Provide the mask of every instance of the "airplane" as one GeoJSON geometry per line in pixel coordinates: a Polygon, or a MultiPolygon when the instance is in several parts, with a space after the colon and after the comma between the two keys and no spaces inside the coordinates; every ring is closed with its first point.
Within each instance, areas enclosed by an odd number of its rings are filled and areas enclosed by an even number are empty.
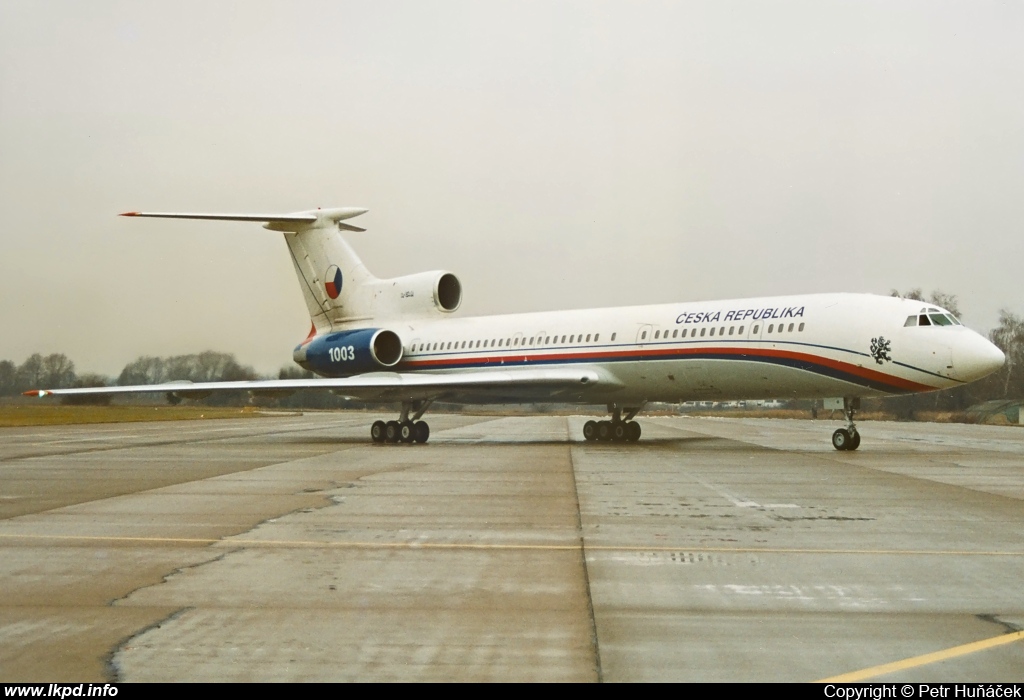
{"type": "Polygon", "coordinates": [[[304,389],[324,389],[355,400],[398,403],[401,407],[397,420],[373,422],[370,432],[373,443],[426,443],[430,426],[421,418],[435,401],[470,404],[559,403],[606,406],[611,418],[584,423],[583,436],[587,441],[636,442],[642,430],[634,418],[650,402],[768,399],[825,399],[826,408],[842,409],[847,423],[831,435],[836,450],[856,450],[862,440],[854,420],[861,398],[941,390],[971,382],[998,370],[1006,360],[1002,352],[984,337],[966,327],[947,310],[922,301],[866,294],[835,293],[515,314],[462,318],[454,315],[462,304],[463,288],[456,274],[441,269],[381,280],[370,273],[341,234],[366,230],[346,222],[368,210],[350,207],[313,210],[280,215],[128,212],[120,216],[198,220],[257,222],[284,235],[311,320],[310,334],[292,352],[295,363],[320,377],[305,379],[238,381],[38,390],[24,392],[31,396],[165,392],[189,399],[224,391],[278,394],[304,389]]]}

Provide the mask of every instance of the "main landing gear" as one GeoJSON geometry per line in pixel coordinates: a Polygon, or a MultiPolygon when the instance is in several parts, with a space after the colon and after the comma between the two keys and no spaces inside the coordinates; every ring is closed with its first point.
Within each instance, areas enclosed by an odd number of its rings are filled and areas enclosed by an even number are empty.
{"type": "Polygon", "coordinates": [[[641,426],[631,419],[639,412],[640,408],[627,408],[625,417],[622,416],[622,409],[616,405],[610,404],[609,409],[612,413],[612,421],[587,421],[584,425],[583,432],[584,438],[588,441],[636,442],[641,437],[641,426]]]}
{"type": "Polygon", "coordinates": [[[854,411],[860,407],[860,399],[847,397],[844,400],[844,411],[847,421],[847,427],[836,430],[832,436],[832,442],[834,449],[842,451],[851,451],[856,450],[860,446],[861,438],[854,422],[854,411]]]}
{"type": "Polygon", "coordinates": [[[419,401],[403,402],[400,418],[396,421],[375,421],[371,427],[371,438],[374,443],[426,443],[430,433],[429,425],[424,421],[419,420],[432,402],[432,399],[427,401],[419,401]]]}

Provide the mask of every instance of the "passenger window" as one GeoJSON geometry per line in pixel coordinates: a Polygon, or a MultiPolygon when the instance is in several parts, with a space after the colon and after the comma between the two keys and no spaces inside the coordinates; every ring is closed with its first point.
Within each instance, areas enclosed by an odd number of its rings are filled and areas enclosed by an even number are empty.
{"type": "Polygon", "coordinates": [[[566,336],[563,335],[561,338],[561,343],[563,343],[563,345],[566,341],[566,336]]]}
{"type": "Polygon", "coordinates": [[[610,341],[615,341],[616,339],[617,333],[612,333],[610,341]]]}
{"type": "Polygon", "coordinates": [[[738,334],[741,335],[743,334],[744,330],[744,326],[740,326],[738,330],[738,334]]]}
{"type": "Polygon", "coordinates": [[[794,330],[794,324],[792,323],[790,323],[788,327],[788,331],[791,332],[794,330]]]}
{"type": "MultiPolygon", "coordinates": [[[[595,334],[594,338],[594,342],[598,342],[599,340],[599,334],[595,334]]],[[[613,332],[612,339],[613,340],[615,339],[615,335],[613,332]]]]}
{"type": "Polygon", "coordinates": [[[678,329],[674,329],[672,335],[673,338],[677,338],[678,336],[678,329]]]}
{"type": "Polygon", "coordinates": [[[709,335],[713,337],[715,334],[715,330],[713,327],[710,329],[710,333],[709,335]]]}
{"type": "Polygon", "coordinates": [[[734,329],[736,329],[732,326],[730,326],[729,329],[729,334],[731,337],[734,333],[734,329]]]}
{"type": "Polygon", "coordinates": [[[755,335],[759,333],[759,324],[757,325],[755,325],[752,330],[752,334],[756,334],[755,335]]]}
{"type": "Polygon", "coordinates": [[[706,328],[702,328],[700,334],[701,337],[704,337],[707,329],[706,328]]]}
{"type": "Polygon", "coordinates": [[[803,332],[805,327],[805,323],[800,323],[798,329],[799,332],[803,332]]]}
{"type": "Polygon", "coordinates": [[[646,339],[647,337],[647,331],[643,331],[641,337],[641,339],[646,339]]]}
{"type": "Polygon", "coordinates": [[[681,337],[684,338],[687,336],[687,329],[683,328],[682,331],[681,337]]]}
{"type": "Polygon", "coordinates": [[[719,333],[719,335],[724,335],[725,333],[725,327],[721,327],[719,333]]]}
{"type": "Polygon", "coordinates": [[[772,333],[774,329],[774,324],[770,324],[770,325],[767,331],[768,333],[772,333]]]}
{"type": "Polygon", "coordinates": [[[586,342],[588,342],[588,344],[591,340],[591,334],[587,334],[586,338],[586,342]]]}
{"type": "Polygon", "coordinates": [[[655,339],[658,339],[660,336],[660,330],[655,332],[655,339]]]}

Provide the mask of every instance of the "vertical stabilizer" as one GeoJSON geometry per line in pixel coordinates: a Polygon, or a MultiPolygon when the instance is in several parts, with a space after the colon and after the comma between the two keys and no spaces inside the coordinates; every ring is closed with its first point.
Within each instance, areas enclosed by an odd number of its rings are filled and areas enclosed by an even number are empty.
{"type": "Polygon", "coordinates": [[[327,222],[323,226],[319,224],[284,234],[311,318],[318,332],[369,318],[369,310],[359,300],[366,295],[357,293],[360,289],[378,280],[368,270],[348,243],[343,238],[335,222],[327,222]]]}
{"type": "Polygon", "coordinates": [[[369,271],[341,235],[340,230],[361,232],[366,230],[343,222],[368,211],[361,208],[332,208],[286,214],[227,214],[148,212],[129,212],[121,215],[136,217],[264,222],[264,227],[284,234],[314,328],[318,333],[338,326],[371,318],[372,295],[369,288],[378,281],[369,271]]]}

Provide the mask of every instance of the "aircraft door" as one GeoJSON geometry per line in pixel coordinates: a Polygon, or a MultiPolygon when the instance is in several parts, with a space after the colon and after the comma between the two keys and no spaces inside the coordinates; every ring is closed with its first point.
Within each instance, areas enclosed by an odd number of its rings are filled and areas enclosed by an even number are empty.
{"type": "Polygon", "coordinates": [[[653,326],[649,324],[645,324],[640,327],[637,333],[636,342],[637,345],[644,345],[653,341],[653,326]]]}

